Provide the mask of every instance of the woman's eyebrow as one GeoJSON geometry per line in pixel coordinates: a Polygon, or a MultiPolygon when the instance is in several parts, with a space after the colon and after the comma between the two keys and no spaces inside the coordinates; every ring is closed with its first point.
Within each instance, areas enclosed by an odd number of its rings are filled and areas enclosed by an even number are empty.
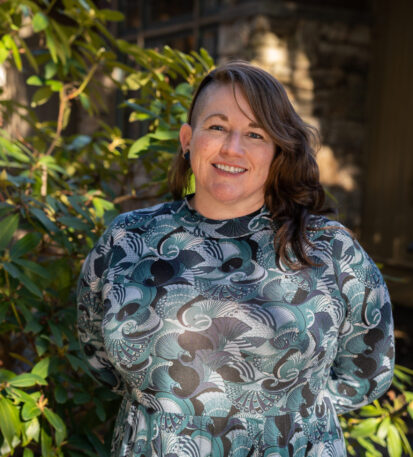
{"type": "Polygon", "coordinates": [[[224,114],[220,113],[213,113],[209,115],[204,119],[204,122],[211,118],[216,117],[217,117],[225,121],[228,121],[228,117],[224,114]]]}
{"type": "Polygon", "coordinates": [[[263,128],[263,126],[255,122],[250,122],[249,125],[249,127],[254,128],[264,129],[263,128]]]}
{"type": "MultiPolygon", "coordinates": [[[[209,115],[202,121],[205,122],[211,118],[216,117],[217,117],[223,120],[224,121],[228,121],[228,118],[225,114],[221,113],[213,113],[209,115]]],[[[262,125],[261,125],[256,122],[252,121],[247,125],[251,128],[256,128],[263,129],[262,125]]]]}

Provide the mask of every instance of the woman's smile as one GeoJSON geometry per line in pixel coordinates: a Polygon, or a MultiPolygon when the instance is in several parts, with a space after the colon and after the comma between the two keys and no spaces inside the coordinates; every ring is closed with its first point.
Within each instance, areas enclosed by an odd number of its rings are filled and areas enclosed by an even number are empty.
{"type": "Polygon", "coordinates": [[[222,171],[226,173],[228,173],[232,175],[238,175],[247,171],[247,169],[245,168],[240,167],[232,165],[228,165],[219,163],[213,165],[217,170],[222,171]]]}

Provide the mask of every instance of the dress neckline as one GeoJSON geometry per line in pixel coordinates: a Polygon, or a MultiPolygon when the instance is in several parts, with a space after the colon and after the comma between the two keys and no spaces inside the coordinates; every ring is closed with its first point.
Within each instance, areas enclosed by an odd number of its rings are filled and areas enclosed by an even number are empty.
{"type": "Polygon", "coordinates": [[[274,230],[274,225],[269,211],[265,205],[259,209],[249,214],[235,218],[215,220],[204,216],[192,207],[189,201],[193,196],[192,194],[185,197],[177,209],[175,215],[186,230],[198,236],[207,236],[215,238],[237,238],[247,236],[260,231],[269,229],[274,230]]]}

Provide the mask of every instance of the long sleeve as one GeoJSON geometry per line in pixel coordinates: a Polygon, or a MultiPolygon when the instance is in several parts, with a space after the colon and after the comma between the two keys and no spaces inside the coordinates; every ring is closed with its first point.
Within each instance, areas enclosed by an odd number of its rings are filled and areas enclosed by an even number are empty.
{"type": "Polygon", "coordinates": [[[124,389],[121,377],[117,372],[108,358],[105,349],[102,332],[102,324],[104,309],[104,301],[102,297],[102,291],[104,287],[106,275],[112,252],[113,241],[112,232],[113,222],[99,240],[84,262],[78,282],[77,293],[78,317],[78,331],[80,343],[92,373],[97,380],[111,389],[119,393],[123,393],[124,389]]]}
{"type": "Polygon", "coordinates": [[[346,316],[341,326],[338,342],[338,348],[328,383],[328,388],[338,414],[344,413],[359,408],[384,394],[391,384],[394,365],[394,343],[392,310],[387,288],[380,272],[375,264],[357,242],[346,232],[339,229],[339,235],[332,240],[331,248],[334,276],[341,297],[346,307],[346,316]]]}

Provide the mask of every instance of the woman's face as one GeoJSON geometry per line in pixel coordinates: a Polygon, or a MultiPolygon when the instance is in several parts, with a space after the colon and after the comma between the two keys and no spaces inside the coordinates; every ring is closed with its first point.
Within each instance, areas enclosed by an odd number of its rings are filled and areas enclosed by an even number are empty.
{"type": "Polygon", "coordinates": [[[235,98],[232,84],[213,84],[205,89],[206,93],[201,94],[200,106],[196,109],[197,114],[191,125],[185,124],[181,127],[180,138],[183,150],[189,149],[191,165],[195,178],[196,192],[192,205],[204,216],[216,219],[223,219],[245,215],[259,209],[264,202],[264,187],[275,150],[274,143],[266,131],[258,124],[248,103],[239,86],[235,85],[235,98]]]}

